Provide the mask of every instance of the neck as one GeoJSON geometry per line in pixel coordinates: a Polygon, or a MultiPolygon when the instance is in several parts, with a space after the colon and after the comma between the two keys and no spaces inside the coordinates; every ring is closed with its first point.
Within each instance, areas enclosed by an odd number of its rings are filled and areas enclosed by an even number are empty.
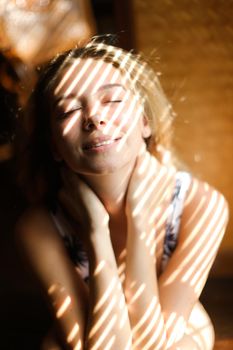
{"type": "Polygon", "coordinates": [[[129,180],[134,166],[133,162],[131,165],[127,164],[127,166],[113,173],[108,174],[94,175],[84,175],[84,179],[100,199],[104,205],[111,219],[116,219],[125,213],[125,199],[126,193],[128,186],[129,180]]]}

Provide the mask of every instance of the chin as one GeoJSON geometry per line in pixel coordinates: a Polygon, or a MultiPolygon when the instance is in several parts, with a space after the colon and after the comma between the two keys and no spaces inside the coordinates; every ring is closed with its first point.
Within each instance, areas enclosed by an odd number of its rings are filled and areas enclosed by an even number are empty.
{"type": "Polygon", "coordinates": [[[94,163],[90,164],[86,167],[81,169],[76,169],[76,172],[85,176],[86,175],[108,175],[116,173],[125,169],[128,169],[130,166],[131,161],[119,162],[120,161],[116,162],[117,161],[113,162],[115,163],[111,162],[106,163],[106,162],[95,164],[94,163]]]}

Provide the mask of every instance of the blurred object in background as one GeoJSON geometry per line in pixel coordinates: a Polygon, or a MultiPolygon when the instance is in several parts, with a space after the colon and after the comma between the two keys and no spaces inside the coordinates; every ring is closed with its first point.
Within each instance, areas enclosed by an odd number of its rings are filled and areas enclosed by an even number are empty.
{"type": "Polygon", "coordinates": [[[1,0],[0,9],[0,35],[1,49],[10,51],[12,55],[17,57],[27,64],[34,66],[48,60],[59,52],[66,50],[77,44],[90,38],[95,32],[95,26],[90,4],[88,0],[1,0]]]}
{"type": "Polygon", "coordinates": [[[0,0],[0,106],[1,110],[0,133],[0,162],[11,158],[13,154],[13,144],[15,125],[15,121],[28,98],[38,77],[38,71],[37,66],[42,65],[58,53],[67,50],[76,45],[79,45],[86,41],[95,34],[96,27],[94,18],[89,0],[0,0]]]}
{"type": "Polygon", "coordinates": [[[28,95],[31,90],[36,78],[36,72],[32,69],[31,69],[16,57],[9,55],[8,53],[0,52],[0,107],[1,111],[0,120],[0,162],[6,161],[12,157],[14,152],[13,149],[13,145],[16,122],[22,106],[26,101],[28,95]]]}

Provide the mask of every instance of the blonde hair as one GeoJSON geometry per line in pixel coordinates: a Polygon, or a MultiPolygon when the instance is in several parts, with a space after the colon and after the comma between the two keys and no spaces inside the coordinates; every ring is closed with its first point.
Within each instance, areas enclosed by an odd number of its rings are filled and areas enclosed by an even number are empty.
{"type": "Polygon", "coordinates": [[[50,152],[49,137],[49,121],[50,107],[49,103],[50,93],[63,69],[68,66],[77,58],[91,58],[104,61],[110,63],[115,67],[119,69],[129,82],[130,86],[139,96],[144,108],[144,113],[148,120],[152,131],[151,136],[145,140],[149,151],[160,161],[172,164],[172,158],[168,155],[172,154],[171,147],[173,115],[171,105],[168,101],[161,87],[158,77],[142,56],[105,43],[104,41],[99,42],[99,37],[95,37],[83,47],[77,47],[56,56],[44,69],[30,99],[24,121],[24,127],[27,141],[22,153],[24,160],[24,169],[21,173],[21,184],[33,187],[37,183],[40,192],[44,192],[49,191],[50,186],[54,186],[54,171],[50,170],[57,167],[50,152]],[[44,177],[44,181],[37,181],[39,175],[44,177]],[[44,186],[46,176],[48,177],[47,186],[44,186]],[[45,129],[47,132],[46,143],[44,137],[45,129]],[[53,181],[51,183],[51,176],[53,177],[53,181]]]}
{"type": "MultiPolygon", "coordinates": [[[[139,94],[142,103],[144,107],[144,112],[149,121],[152,132],[152,134],[149,140],[147,140],[147,149],[160,160],[163,158],[165,150],[171,152],[172,146],[172,124],[174,115],[171,104],[166,97],[160,83],[158,76],[146,61],[142,54],[136,54],[131,51],[126,51],[120,48],[100,42],[98,42],[99,38],[98,36],[92,39],[87,45],[81,48],[75,49],[70,51],[60,68],[58,73],[68,65],[76,58],[87,58],[102,59],[106,62],[110,63],[121,71],[123,75],[127,77],[131,87],[135,92],[139,94]]],[[[54,78],[47,87],[49,89],[54,84],[55,76],[54,78]]]]}

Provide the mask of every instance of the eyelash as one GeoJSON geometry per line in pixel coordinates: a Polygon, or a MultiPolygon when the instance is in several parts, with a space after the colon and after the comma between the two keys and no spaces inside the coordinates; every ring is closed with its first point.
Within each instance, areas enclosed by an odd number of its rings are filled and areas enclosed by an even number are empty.
{"type": "Polygon", "coordinates": [[[119,100],[111,100],[103,101],[103,104],[110,103],[118,103],[122,102],[122,99],[117,99],[119,100]]]}
{"type": "MultiPolygon", "coordinates": [[[[82,109],[81,105],[80,107],[74,108],[71,110],[63,113],[59,115],[57,119],[60,120],[66,119],[68,116],[74,112],[78,111],[82,109]]],[[[120,103],[124,100],[122,99],[119,99],[115,100],[110,100],[102,101],[103,104],[114,103],[120,103]]]]}
{"type": "Polygon", "coordinates": [[[69,111],[67,111],[59,115],[58,115],[57,119],[60,120],[62,120],[69,116],[69,114],[71,114],[82,109],[82,107],[79,107],[75,108],[69,111]]]}

